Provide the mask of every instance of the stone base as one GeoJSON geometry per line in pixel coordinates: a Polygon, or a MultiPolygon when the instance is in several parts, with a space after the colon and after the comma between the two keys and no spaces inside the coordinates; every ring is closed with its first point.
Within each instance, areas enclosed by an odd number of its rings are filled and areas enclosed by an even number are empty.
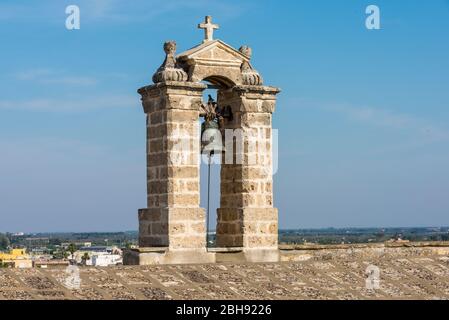
{"type": "Polygon", "coordinates": [[[246,261],[251,262],[279,262],[280,260],[280,254],[278,249],[248,249],[244,251],[245,259],[246,261]]]}
{"type": "Polygon", "coordinates": [[[142,248],[125,250],[123,256],[123,261],[124,265],[144,265],[167,264],[194,264],[215,263],[215,254],[207,252],[204,250],[170,250],[167,248],[159,248],[142,248]]]}
{"type": "Polygon", "coordinates": [[[229,250],[231,248],[225,248],[228,250],[219,250],[223,248],[216,248],[216,262],[222,263],[223,262],[241,263],[246,262],[260,262],[258,263],[267,262],[280,262],[280,254],[278,249],[244,249],[239,251],[235,251],[229,250]]]}
{"type": "Polygon", "coordinates": [[[200,250],[206,247],[206,232],[205,228],[206,220],[204,208],[178,207],[162,207],[160,208],[149,208],[139,209],[138,215],[139,217],[139,247],[143,248],[164,247],[170,247],[171,250],[200,250]]]}
{"type": "Polygon", "coordinates": [[[157,247],[152,248],[141,248],[124,250],[123,261],[124,265],[144,265],[167,264],[193,264],[216,263],[225,263],[230,262],[234,263],[257,262],[280,262],[280,254],[278,249],[254,249],[232,248],[211,248],[207,251],[203,250],[169,250],[169,248],[157,247]]]}
{"type": "Polygon", "coordinates": [[[277,208],[272,208],[265,207],[261,208],[217,208],[217,219],[216,242],[218,247],[243,247],[249,250],[258,250],[277,249],[278,243],[278,212],[277,208]]]}

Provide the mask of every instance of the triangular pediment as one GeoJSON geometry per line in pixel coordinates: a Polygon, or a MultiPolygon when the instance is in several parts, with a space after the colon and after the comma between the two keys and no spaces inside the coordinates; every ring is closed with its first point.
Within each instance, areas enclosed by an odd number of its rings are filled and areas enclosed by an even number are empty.
{"type": "Polygon", "coordinates": [[[183,61],[193,60],[207,62],[224,62],[230,64],[240,65],[245,61],[249,61],[248,57],[229,45],[220,40],[214,40],[203,43],[184,52],[179,54],[177,57],[178,60],[183,61]]]}

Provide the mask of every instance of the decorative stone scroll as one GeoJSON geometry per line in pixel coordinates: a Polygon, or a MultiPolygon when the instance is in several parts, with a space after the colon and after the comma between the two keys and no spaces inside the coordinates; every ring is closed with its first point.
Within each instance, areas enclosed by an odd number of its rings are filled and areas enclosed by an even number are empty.
{"type": "Polygon", "coordinates": [[[163,63],[158,69],[154,75],[152,79],[154,83],[157,83],[169,81],[186,81],[188,78],[187,73],[183,69],[178,66],[175,56],[176,48],[176,41],[166,41],[163,47],[166,54],[166,57],[163,63]]]}
{"type": "MultiPolygon", "coordinates": [[[[261,85],[263,84],[263,80],[261,76],[252,66],[249,61],[244,61],[242,64],[241,69],[243,84],[248,85],[261,85]]],[[[241,46],[243,47],[240,47],[239,51],[250,59],[251,59],[252,54],[252,50],[250,47],[246,46],[241,46]]]]}

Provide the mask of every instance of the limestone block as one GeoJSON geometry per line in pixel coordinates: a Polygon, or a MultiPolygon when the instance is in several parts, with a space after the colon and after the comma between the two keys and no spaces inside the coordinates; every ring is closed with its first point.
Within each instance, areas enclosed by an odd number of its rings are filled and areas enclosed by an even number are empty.
{"type": "Polygon", "coordinates": [[[224,247],[235,246],[239,246],[251,248],[261,247],[265,248],[277,246],[278,228],[278,216],[277,209],[273,208],[252,208],[245,207],[241,208],[219,208],[217,211],[217,244],[224,247]]]}
{"type": "Polygon", "coordinates": [[[205,234],[203,235],[185,235],[187,234],[175,235],[171,234],[170,237],[169,244],[169,248],[172,250],[183,250],[190,249],[205,248],[206,246],[206,238],[205,234]]]}
{"type": "Polygon", "coordinates": [[[172,207],[139,209],[139,246],[149,247],[154,246],[167,246],[176,250],[189,249],[204,249],[206,242],[205,213],[204,209],[200,208],[196,207],[184,207],[174,208],[172,207]]]}

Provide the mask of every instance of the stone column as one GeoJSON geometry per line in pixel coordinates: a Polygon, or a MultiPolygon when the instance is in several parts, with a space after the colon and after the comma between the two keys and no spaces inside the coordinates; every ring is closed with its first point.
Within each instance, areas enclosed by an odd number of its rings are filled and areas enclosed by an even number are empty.
{"type": "Polygon", "coordinates": [[[226,130],[224,139],[227,152],[223,155],[221,171],[221,206],[218,210],[217,231],[217,247],[243,247],[244,251],[257,250],[268,250],[277,251],[278,241],[278,214],[277,209],[273,207],[272,172],[272,115],[279,89],[265,86],[235,86],[232,90],[219,92],[219,104],[225,106],[230,105],[233,111],[234,120],[226,122],[226,129],[234,129],[233,133],[226,130]],[[232,147],[233,153],[227,151],[232,147]]]}
{"type": "Polygon", "coordinates": [[[148,207],[139,211],[139,247],[168,247],[170,251],[177,250],[206,249],[205,210],[199,207],[199,145],[200,141],[199,118],[199,113],[203,90],[207,87],[203,84],[175,81],[166,81],[139,89],[142,99],[144,110],[147,116],[147,185],[148,207]]]}

